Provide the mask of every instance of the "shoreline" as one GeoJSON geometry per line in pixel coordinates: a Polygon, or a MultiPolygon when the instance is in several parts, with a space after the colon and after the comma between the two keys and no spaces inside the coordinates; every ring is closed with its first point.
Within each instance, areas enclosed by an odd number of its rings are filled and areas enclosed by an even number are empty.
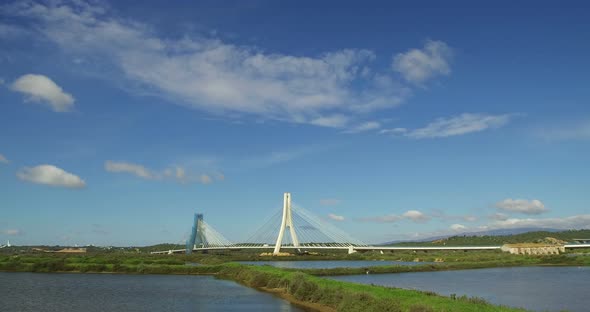
{"type": "Polygon", "coordinates": [[[274,288],[260,287],[255,289],[263,292],[268,293],[281,298],[298,307],[301,307],[309,311],[320,312],[334,312],[338,311],[334,308],[316,303],[303,301],[297,299],[292,295],[287,292],[285,288],[274,288]]]}
{"type": "Polygon", "coordinates": [[[449,297],[431,292],[374,285],[368,285],[322,278],[299,272],[291,272],[272,267],[236,266],[228,266],[220,272],[218,278],[232,280],[246,286],[278,296],[296,305],[301,305],[307,309],[320,312],[345,311],[431,311],[479,311],[486,312],[499,311],[508,312],[529,311],[524,309],[492,304],[480,298],[463,296],[449,297]]]}
{"type": "MultiPolygon", "coordinates": [[[[15,262],[8,261],[2,262],[0,258],[0,272],[63,273],[120,274],[152,274],[175,275],[215,275],[228,266],[241,266],[274,267],[270,265],[264,265],[260,266],[244,264],[237,262],[227,262],[222,264],[191,266],[180,264],[173,264],[159,263],[145,264],[141,262],[137,264],[129,264],[81,262],[68,262],[61,259],[37,257],[33,257],[32,260],[19,259],[15,262]]],[[[533,261],[529,259],[521,261],[499,261],[495,260],[472,262],[450,262],[428,263],[410,266],[390,264],[379,266],[351,267],[323,268],[279,268],[286,272],[300,272],[315,276],[383,274],[448,271],[511,267],[558,267],[583,267],[590,266],[590,257],[581,256],[579,257],[557,258],[538,258],[533,261]]]]}

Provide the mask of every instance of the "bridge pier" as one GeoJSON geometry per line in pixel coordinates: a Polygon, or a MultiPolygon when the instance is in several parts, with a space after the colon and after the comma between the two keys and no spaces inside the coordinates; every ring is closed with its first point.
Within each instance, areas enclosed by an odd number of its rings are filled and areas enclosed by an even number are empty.
{"type": "Polygon", "coordinates": [[[348,254],[352,254],[357,252],[352,245],[350,246],[349,246],[348,250],[348,254]]]}

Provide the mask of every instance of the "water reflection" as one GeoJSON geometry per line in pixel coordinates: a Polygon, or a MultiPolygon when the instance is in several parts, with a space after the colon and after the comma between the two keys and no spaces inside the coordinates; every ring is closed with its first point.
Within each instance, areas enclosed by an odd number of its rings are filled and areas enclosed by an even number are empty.
{"type": "Polygon", "coordinates": [[[589,311],[590,303],[590,297],[587,293],[590,289],[590,267],[518,267],[514,268],[499,268],[455,271],[362,275],[329,277],[334,279],[359,283],[380,285],[411,289],[428,290],[444,295],[454,294],[481,297],[493,303],[541,311],[558,311],[562,310],[575,311],[589,311]]]}
{"type": "Polygon", "coordinates": [[[257,311],[304,311],[271,294],[262,293],[230,281],[220,280],[210,276],[94,274],[51,274],[29,273],[0,273],[0,311],[87,311],[91,312],[114,311],[257,311]]]}

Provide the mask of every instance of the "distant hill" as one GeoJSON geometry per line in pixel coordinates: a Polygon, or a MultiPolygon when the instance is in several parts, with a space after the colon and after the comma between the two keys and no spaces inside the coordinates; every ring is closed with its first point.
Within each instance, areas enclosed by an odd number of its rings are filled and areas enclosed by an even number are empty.
{"type": "Polygon", "coordinates": [[[382,245],[395,246],[493,246],[502,245],[508,243],[529,243],[540,242],[548,237],[563,241],[570,242],[576,238],[590,238],[590,230],[567,230],[527,228],[518,228],[520,229],[497,230],[469,233],[464,233],[459,235],[435,237],[417,241],[399,241],[386,243],[382,245]]]}
{"type": "Polygon", "coordinates": [[[383,243],[377,245],[392,245],[402,243],[429,242],[448,238],[454,236],[499,236],[519,234],[529,232],[536,232],[540,231],[555,232],[564,231],[559,229],[543,228],[514,228],[512,229],[500,229],[484,231],[472,232],[465,232],[457,234],[447,235],[433,236],[419,239],[401,240],[397,240],[383,243]]]}

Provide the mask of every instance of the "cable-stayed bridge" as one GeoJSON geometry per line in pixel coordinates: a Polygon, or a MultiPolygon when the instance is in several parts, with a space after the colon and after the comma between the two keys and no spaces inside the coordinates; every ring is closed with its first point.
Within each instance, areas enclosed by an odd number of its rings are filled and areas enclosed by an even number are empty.
{"type": "Polygon", "coordinates": [[[170,253],[217,250],[262,249],[272,249],[274,255],[280,254],[281,250],[295,250],[300,251],[314,249],[346,249],[354,253],[353,247],[368,246],[359,240],[353,238],[333,225],[323,220],[309,211],[301,207],[292,205],[290,193],[284,193],[283,210],[278,210],[271,216],[249,237],[238,243],[232,243],[205,221],[202,214],[195,214],[194,223],[191,234],[187,240],[185,250],[176,250],[162,251],[153,253],[170,253]]]}
{"type": "MultiPolygon", "coordinates": [[[[493,250],[502,249],[502,246],[421,247],[415,247],[407,246],[401,247],[371,246],[351,237],[346,233],[300,206],[292,205],[290,193],[284,193],[283,208],[274,214],[248,238],[239,243],[232,243],[205,221],[202,214],[195,214],[194,223],[191,234],[187,240],[185,249],[151,252],[155,254],[190,253],[196,251],[224,250],[263,249],[272,250],[273,255],[280,255],[282,250],[288,250],[300,252],[318,249],[342,249],[352,253],[359,251],[369,251],[373,250],[382,251],[411,250],[417,251],[442,250],[493,250]]],[[[565,245],[564,248],[573,248],[590,247],[590,244],[576,244],[572,245],[565,245]]]]}

